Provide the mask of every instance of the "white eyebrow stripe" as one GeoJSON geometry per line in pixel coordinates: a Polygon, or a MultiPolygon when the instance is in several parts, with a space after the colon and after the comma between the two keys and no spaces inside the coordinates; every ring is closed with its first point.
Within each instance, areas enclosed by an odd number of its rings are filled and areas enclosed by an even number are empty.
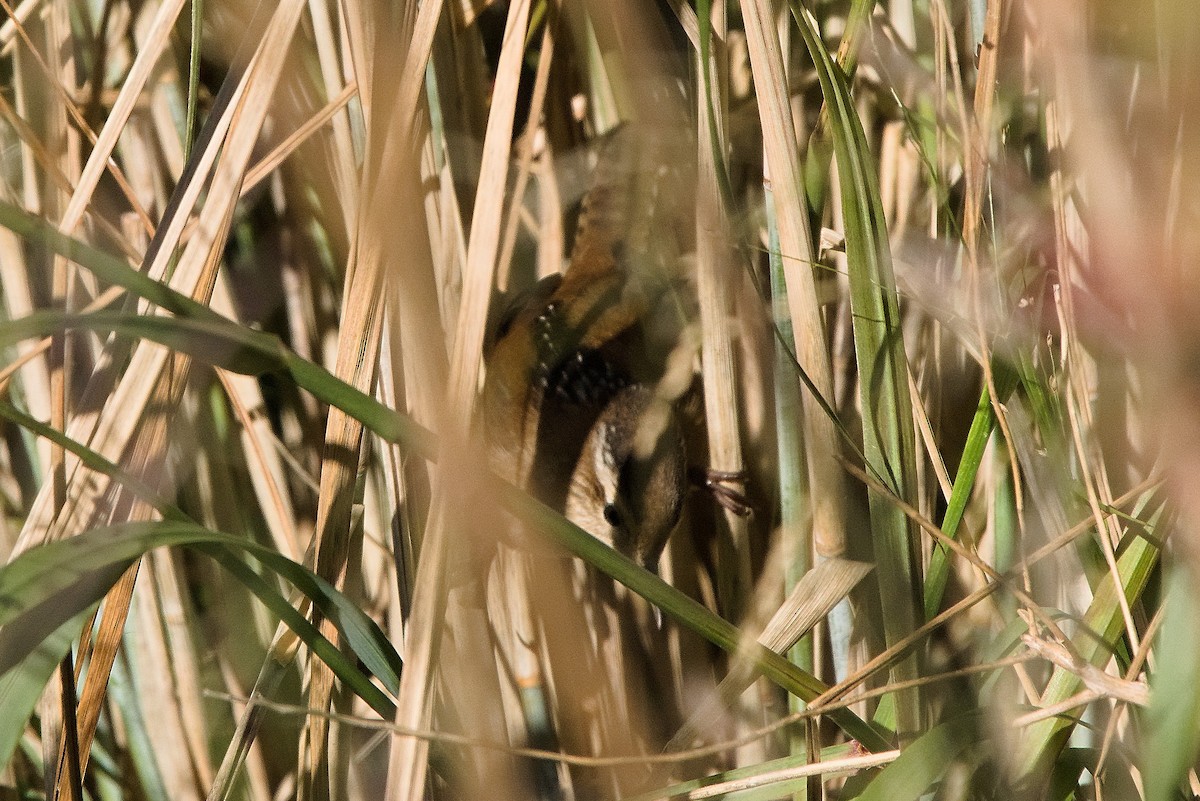
{"type": "Polygon", "coordinates": [[[593,466],[597,482],[604,494],[605,502],[612,502],[616,496],[618,479],[614,455],[611,446],[611,441],[613,434],[612,427],[606,422],[597,423],[594,433],[595,439],[593,450],[593,466]]]}

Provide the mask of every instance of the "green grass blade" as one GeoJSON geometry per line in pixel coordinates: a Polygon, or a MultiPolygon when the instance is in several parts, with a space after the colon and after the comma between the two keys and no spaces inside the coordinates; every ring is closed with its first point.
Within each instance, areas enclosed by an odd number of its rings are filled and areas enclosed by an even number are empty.
{"type": "Polygon", "coordinates": [[[397,687],[398,679],[390,664],[399,658],[376,653],[387,641],[355,605],[314,574],[271,549],[189,523],[167,521],[123,524],[94,530],[78,536],[32,548],[0,570],[0,674],[11,669],[36,650],[39,644],[68,621],[101,600],[130,563],[155,547],[191,546],[219,561],[261,598],[348,685],[384,717],[395,712],[390,700],[362,674],[354,664],[315,629],[310,622],[254,572],[237,553],[243,551],[287,579],[308,596],[382,674],[385,683],[397,687]]]}
{"type": "Polygon", "coordinates": [[[941,778],[949,766],[976,740],[980,717],[979,713],[969,713],[939,724],[907,746],[898,758],[880,772],[857,798],[861,801],[915,801],[929,791],[941,778]]]}
{"type": "MultiPolygon", "coordinates": [[[[378,626],[353,603],[316,574],[269,549],[264,550],[276,560],[273,569],[316,602],[346,639],[351,650],[390,692],[397,692],[401,659],[378,626]]],[[[151,505],[167,520],[207,531],[178,508],[161,497],[150,487],[122,470],[97,453],[6,403],[0,400],[0,416],[52,441],[80,458],[84,465],[115,480],[142,500],[151,505]]],[[[201,545],[197,547],[231,571],[267,606],[284,620],[298,621],[308,636],[324,640],[277,590],[251,569],[233,552],[226,548],[201,545]]]]}
{"type": "MultiPolygon", "coordinates": [[[[8,671],[0,675],[0,770],[7,766],[44,689],[61,662],[91,611],[91,605],[36,641],[31,643],[27,653],[8,671]]],[[[8,655],[0,649],[0,659],[8,660],[8,655]]],[[[0,596],[0,604],[7,605],[7,599],[0,596]]]]}
{"type": "Polygon", "coordinates": [[[1200,751],[1200,687],[1195,679],[1200,673],[1200,602],[1195,587],[1194,575],[1186,565],[1179,565],[1172,572],[1166,595],[1166,615],[1158,646],[1158,667],[1151,680],[1152,691],[1151,704],[1146,717],[1147,733],[1143,749],[1143,769],[1146,801],[1168,801],[1178,797],[1178,790],[1200,751]]]}
{"type": "MultiPolygon", "coordinates": [[[[1075,651],[1083,660],[1098,666],[1107,662],[1124,630],[1114,579],[1110,576],[1101,582],[1083,619],[1084,631],[1072,639],[1075,651]]],[[[1037,782],[1049,769],[1064,746],[1077,721],[1073,715],[1061,715],[1033,723],[1023,734],[1014,763],[1020,776],[1027,781],[1037,782]]],[[[1132,606],[1140,597],[1159,558],[1159,545],[1135,531],[1127,535],[1117,562],[1120,590],[1132,606]]],[[[1074,696],[1082,688],[1082,680],[1074,673],[1059,667],[1054,671],[1041,699],[1043,706],[1058,704],[1074,696]]],[[[1149,519],[1146,527],[1152,531],[1163,512],[1160,507],[1149,519]]]]}
{"type": "MultiPolygon", "coordinates": [[[[898,497],[917,506],[915,440],[897,293],[879,188],[865,134],[856,113],[844,73],[829,54],[810,15],[794,0],[789,4],[806,47],[813,60],[829,114],[829,124],[837,161],[843,207],[855,345],[863,416],[864,453],[867,464],[884,471],[879,480],[898,497]]],[[[900,641],[917,626],[920,607],[921,571],[913,529],[905,514],[885,497],[872,491],[869,498],[873,544],[883,606],[890,611],[883,619],[885,637],[889,646],[900,641]]],[[[920,731],[920,700],[916,689],[898,695],[898,725],[902,732],[920,731]]],[[[917,676],[916,659],[910,658],[893,668],[893,680],[910,680],[917,676]]]]}
{"type": "MultiPolygon", "coordinates": [[[[502,501],[513,512],[547,534],[566,549],[649,601],[669,616],[730,654],[740,653],[742,634],[736,626],[711,612],[698,602],[600,541],[517,488],[507,485],[500,488],[502,501]]],[[[821,681],[763,646],[751,646],[750,655],[761,673],[784,689],[807,702],[812,702],[828,688],[821,681]]],[[[847,734],[871,751],[886,750],[892,746],[879,732],[848,709],[836,709],[826,715],[847,734]]]]}
{"type": "MultiPolygon", "coordinates": [[[[975,480],[996,422],[992,399],[986,386],[980,397],[954,481],[946,512],[941,525],[942,532],[949,538],[955,537],[974,488],[975,480]]],[[[931,556],[924,587],[924,612],[926,620],[933,619],[940,609],[950,569],[949,550],[943,544],[935,543],[931,556]]],[[[994,369],[994,382],[1002,404],[1015,387],[1016,377],[1014,372],[998,364],[994,369]]]]}
{"type": "Polygon", "coordinates": [[[51,251],[82,266],[104,281],[124,288],[136,295],[173,313],[195,317],[224,319],[209,308],[132,268],[123,260],[62,233],[41,219],[10,203],[0,200],[0,225],[31,242],[41,244],[51,251]]]}
{"type": "Polygon", "coordinates": [[[393,411],[370,396],[358,391],[323,368],[302,358],[286,347],[278,337],[248,328],[216,315],[199,319],[192,317],[139,316],[123,312],[102,311],[78,315],[52,311],[39,311],[20,319],[0,323],[0,343],[11,343],[32,337],[49,335],[67,328],[80,328],[148,339],[191,356],[209,365],[245,375],[284,374],[319,399],[349,413],[388,441],[397,442],[413,453],[432,458],[436,450],[434,435],[408,417],[393,411]]]}
{"type": "MultiPolygon", "coordinates": [[[[829,190],[830,168],[833,146],[828,128],[828,112],[824,109],[818,117],[818,124],[809,138],[808,153],[804,166],[804,183],[810,211],[815,219],[819,219],[827,201],[829,190]]],[[[838,55],[838,63],[847,79],[853,79],[857,66],[857,54],[863,39],[871,36],[870,16],[876,4],[874,0],[852,0],[846,19],[845,27],[838,55]]]]}

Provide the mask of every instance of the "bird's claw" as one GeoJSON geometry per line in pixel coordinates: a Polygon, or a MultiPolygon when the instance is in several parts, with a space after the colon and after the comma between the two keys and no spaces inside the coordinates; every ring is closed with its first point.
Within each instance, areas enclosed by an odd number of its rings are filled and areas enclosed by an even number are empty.
{"type": "Polygon", "coordinates": [[[740,517],[749,517],[753,511],[745,494],[744,490],[731,484],[745,485],[747,481],[746,470],[730,471],[708,469],[693,471],[693,479],[711,493],[715,501],[725,509],[740,517]]]}

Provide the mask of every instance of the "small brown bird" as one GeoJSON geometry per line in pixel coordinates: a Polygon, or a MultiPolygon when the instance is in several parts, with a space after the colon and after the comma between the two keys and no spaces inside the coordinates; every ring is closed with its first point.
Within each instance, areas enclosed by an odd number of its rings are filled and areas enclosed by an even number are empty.
{"type": "MultiPolygon", "coordinates": [[[[498,326],[488,353],[482,410],[492,468],[646,569],[655,570],[667,540],[679,519],[688,484],[684,439],[672,402],[661,396],[660,379],[680,325],[669,301],[673,274],[671,227],[659,221],[672,204],[658,201],[662,175],[639,158],[641,141],[627,130],[610,139],[601,152],[594,185],[585,197],[566,274],[542,280],[498,326]]],[[[530,742],[593,754],[658,751],[677,716],[673,693],[657,676],[666,646],[657,612],[581,564],[541,560],[526,547],[503,550],[497,585],[518,590],[494,594],[505,599],[505,615],[522,633],[503,644],[503,660],[513,665],[530,742]],[[554,698],[553,725],[547,724],[539,711],[554,698]]],[[[571,768],[575,797],[628,796],[647,777],[629,769],[571,768]]],[[[531,770],[541,798],[558,798],[558,777],[531,770]]]]}
{"type": "Polygon", "coordinates": [[[655,177],[614,170],[631,138],[617,134],[603,151],[596,183],[586,196],[567,273],[543,280],[510,318],[501,324],[489,356],[483,408],[493,467],[600,539],[652,570],[678,520],[688,485],[683,437],[671,403],[656,396],[653,388],[672,343],[654,342],[647,325],[670,283],[669,272],[640,244],[632,242],[653,212],[655,177]]]}

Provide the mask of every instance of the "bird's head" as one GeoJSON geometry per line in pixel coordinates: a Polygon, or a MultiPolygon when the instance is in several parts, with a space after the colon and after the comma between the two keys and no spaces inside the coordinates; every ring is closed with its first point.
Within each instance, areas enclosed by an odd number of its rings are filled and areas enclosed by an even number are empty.
{"type": "Polygon", "coordinates": [[[655,397],[653,393],[639,384],[622,389],[606,406],[590,430],[571,479],[566,506],[566,517],[650,571],[655,571],[668,538],[679,518],[687,487],[686,462],[682,433],[670,404],[655,397]]]}

